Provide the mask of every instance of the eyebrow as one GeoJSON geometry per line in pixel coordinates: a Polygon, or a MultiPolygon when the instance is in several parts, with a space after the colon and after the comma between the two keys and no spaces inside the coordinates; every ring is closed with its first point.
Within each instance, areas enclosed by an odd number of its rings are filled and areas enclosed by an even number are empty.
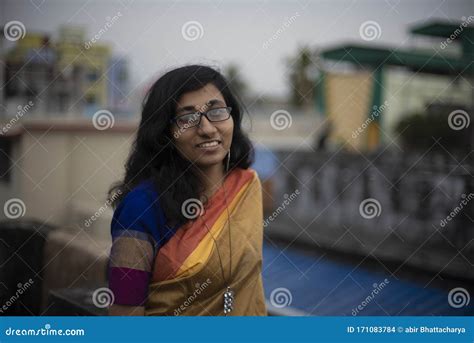
{"type": "MultiPolygon", "coordinates": [[[[206,103],[207,107],[211,107],[215,105],[223,105],[224,107],[225,103],[221,100],[217,99],[211,99],[206,103]]],[[[193,113],[195,110],[195,106],[189,105],[177,109],[177,113],[192,111],[193,113]]]]}

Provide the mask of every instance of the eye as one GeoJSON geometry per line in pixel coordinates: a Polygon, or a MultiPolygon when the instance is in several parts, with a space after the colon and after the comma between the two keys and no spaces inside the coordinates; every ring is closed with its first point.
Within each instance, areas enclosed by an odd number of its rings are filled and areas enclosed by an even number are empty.
{"type": "Polygon", "coordinates": [[[217,120],[227,119],[227,118],[229,114],[228,108],[224,107],[222,108],[218,108],[209,110],[208,113],[208,117],[209,115],[212,119],[217,120]]]}
{"type": "Polygon", "coordinates": [[[177,122],[178,126],[183,127],[185,126],[190,127],[196,125],[199,120],[199,115],[195,113],[189,113],[191,114],[186,114],[178,117],[177,120],[177,122]]]}

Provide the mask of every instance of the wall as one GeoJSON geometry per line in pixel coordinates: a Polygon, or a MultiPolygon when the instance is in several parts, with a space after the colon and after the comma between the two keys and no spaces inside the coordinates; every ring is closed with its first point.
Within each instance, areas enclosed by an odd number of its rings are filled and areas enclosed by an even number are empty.
{"type": "Polygon", "coordinates": [[[451,156],[385,153],[381,155],[362,155],[340,152],[334,153],[280,152],[279,159],[284,162],[285,168],[279,168],[276,173],[274,203],[277,214],[275,219],[267,218],[266,234],[279,236],[291,242],[296,241],[318,247],[346,252],[414,266],[428,270],[474,279],[472,264],[474,257],[474,198],[474,186],[472,161],[466,160],[464,164],[458,165],[451,156]],[[362,202],[370,197],[380,204],[372,207],[376,214],[372,218],[362,217],[360,207],[362,202]],[[457,208],[470,193],[471,200],[446,223],[441,222],[457,208]],[[294,195],[297,189],[299,194],[294,195]]]}
{"type": "Polygon", "coordinates": [[[326,109],[328,118],[332,124],[332,132],[330,137],[333,144],[341,144],[348,143],[347,148],[365,149],[367,142],[367,132],[365,131],[353,138],[353,132],[363,124],[367,117],[371,101],[372,89],[372,77],[370,72],[362,72],[343,74],[329,73],[326,77],[326,91],[327,97],[326,109]]]}
{"type": "MultiPolygon", "coordinates": [[[[25,203],[26,209],[25,217],[33,218],[63,227],[79,224],[83,226],[85,220],[102,207],[106,207],[105,201],[109,185],[123,177],[123,167],[133,139],[135,124],[118,125],[114,128],[102,131],[96,130],[90,122],[69,122],[60,124],[50,121],[39,123],[28,123],[22,135],[14,139],[14,150],[11,159],[17,163],[12,166],[12,181],[8,184],[0,183],[2,204],[11,197],[19,198],[25,203]]],[[[97,222],[93,229],[106,236],[109,225],[111,210],[107,209],[97,222]]],[[[0,218],[5,218],[2,210],[0,218]]]]}

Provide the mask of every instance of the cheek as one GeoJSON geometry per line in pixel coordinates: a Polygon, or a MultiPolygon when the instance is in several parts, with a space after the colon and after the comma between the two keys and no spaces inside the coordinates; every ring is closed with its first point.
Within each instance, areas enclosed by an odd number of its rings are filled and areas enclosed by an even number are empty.
{"type": "Polygon", "coordinates": [[[233,120],[230,120],[227,125],[223,128],[223,135],[227,138],[232,139],[233,131],[234,127],[234,123],[233,120]]]}
{"type": "Polygon", "coordinates": [[[185,136],[186,136],[185,133],[178,131],[174,131],[173,134],[173,143],[175,148],[179,151],[181,155],[186,156],[188,155],[187,151],[189,151],[189,147],[188,140],[185,136]]]}

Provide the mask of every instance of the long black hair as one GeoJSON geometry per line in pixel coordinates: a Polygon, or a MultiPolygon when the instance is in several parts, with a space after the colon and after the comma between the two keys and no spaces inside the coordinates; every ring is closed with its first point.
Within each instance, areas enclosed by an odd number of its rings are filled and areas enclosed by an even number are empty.
{"type": "Polygon", "coordinates": [[[164,74],[152,85],[144,99],[143,104],[140,124],[127,161],[125,165],[125,176],[123,180],[112,185],[108,193],[109,199],[114,207],[118,205],[125,195],[143,180],[152,180],[154,186],[160,197],[159,201],[170,225],[182,224],[187,221],[181,210],[183,202],[191,198],[199,199],[201,194],[204,190],[194,164],[180,155],[175,147],[173,140],[170,121],[174,116],[176,109],[176,105],[183,94],[200,89],[209,83],[214,85],[222,94],[227,105],[233,109],[231,113],[234,123],[229,170],[237,168],[248,169],[254,160],[254,149],[248,137],[242,130],[241,124],[244,107],[237,95],[230,88],[228,82],[220,72],[210,67],[201,65],[189,65],[172,70],[164,74]]]}

